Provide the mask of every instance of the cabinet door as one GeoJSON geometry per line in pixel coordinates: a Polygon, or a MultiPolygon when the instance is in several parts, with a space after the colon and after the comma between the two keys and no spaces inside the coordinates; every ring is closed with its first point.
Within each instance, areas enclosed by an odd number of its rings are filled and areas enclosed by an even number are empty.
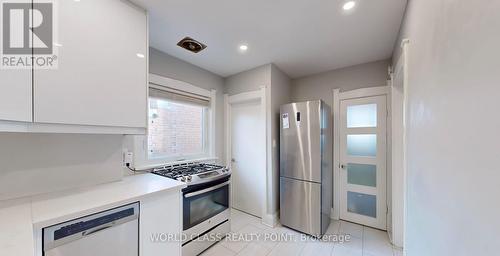
{"type": "MultiPolygon", "coordinates": [[[[165,242],[159,242],[152,239],[151,240],[152,234],[171,234],[181,238],[182,232],[182,193],[178,190],[173,191],[164,191],[150,195],[141,199],[140,220],[140,251],[139,255],[166,255],[181,255],[181,240],[175,239],[165,242]]],[[[119,255],[111,255],[115,256],[119,255]]]]}
{"type": "Polygon", "coordinates": [[[17,121],[32,122],[32,95],[31,70],[5,70],[0,69],[0,120],[9,121],[17,121]]]}
{"type": "Polygon", "coordinates": [[[79,1],[57,0],[54,10],[55,14],[55,21],[54,45],[58,59],[58,67],[52,70],[35,68],[34,77],[34,122],[46,123],[145,128],[147,121],[147,17],[145,11],[140,9],[126,1],[118,0],[85,0],[79,1]]]}

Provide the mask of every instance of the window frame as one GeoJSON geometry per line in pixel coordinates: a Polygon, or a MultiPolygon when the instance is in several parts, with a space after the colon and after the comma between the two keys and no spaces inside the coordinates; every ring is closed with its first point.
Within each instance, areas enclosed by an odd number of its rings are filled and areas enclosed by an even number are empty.
{"type": "MultiPolygon", "coordinates": [[[[132,167],[138,170],[143,170],[165,165],[197,161],[209,161],[216,160],[215,153],[215,147],[216,93],[215,89],[209,90],[201,88],[185,82],[157,75],[150,73],[149,78],[148,94],[147,119],[146,121],[149,128],[149,89],[152,88],[162,90],[173,90],[190,95],[197,95],[205,97],[209,99],[209,105],[207,108],[206,121],[206,131],[204,131],[204,154],[188,155],[180,155],[169,157],[156,157],[150,158],[148,150],[148,134],[145,135],[135,136],[130,140],[133,145],[126,145],[127,148],[132,147],[134,153],[132,167]]],[[[126,142],[127,144],[131,142],[126,142]]]]}

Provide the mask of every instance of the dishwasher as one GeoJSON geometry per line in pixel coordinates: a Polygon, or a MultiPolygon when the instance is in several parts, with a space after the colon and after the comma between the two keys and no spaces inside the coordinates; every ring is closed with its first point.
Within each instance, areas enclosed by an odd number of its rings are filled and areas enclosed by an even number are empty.
{"type": "Polygon", "coordinates": [[[139,203],[137,202],[87,216],[52,226],[43,229],[43,255],[46,256],[139,256],[139,203]]]}

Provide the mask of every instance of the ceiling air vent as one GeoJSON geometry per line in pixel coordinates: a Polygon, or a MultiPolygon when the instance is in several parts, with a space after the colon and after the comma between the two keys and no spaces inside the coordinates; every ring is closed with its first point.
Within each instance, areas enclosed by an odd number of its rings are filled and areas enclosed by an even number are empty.
{"type": "Polygon", "coordinates": [[[194,53],[197,53],[205,49],[207,46],[202,43],[195,40],[189,37],[185,37],[185,38],[180,41],[179,41],[177,45],[185,49],[194,53]]]}

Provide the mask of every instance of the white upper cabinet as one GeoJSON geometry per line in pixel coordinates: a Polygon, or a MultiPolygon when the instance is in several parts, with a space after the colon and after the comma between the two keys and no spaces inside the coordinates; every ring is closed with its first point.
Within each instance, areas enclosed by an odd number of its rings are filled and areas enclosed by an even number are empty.
{"type": "Polygon", "coordinates": [[[147,128],[147,67],[148,63],[147,18],[145,11],[125,1],[119,0],[84,0],[78,1],[58,0],[54,9],[56,29],[54,41],[59,66],[55,69],[35,68],[33,89],[34,115],[34,123],[80,125],[135,128],[147,128]]]}
{"type": "Polygon", "coordinates": [[[8,70],[0,69],[0,121],[15,121],[32,122],[32,105],[31,70],[22,69],[20,70],[8,70]]]}

